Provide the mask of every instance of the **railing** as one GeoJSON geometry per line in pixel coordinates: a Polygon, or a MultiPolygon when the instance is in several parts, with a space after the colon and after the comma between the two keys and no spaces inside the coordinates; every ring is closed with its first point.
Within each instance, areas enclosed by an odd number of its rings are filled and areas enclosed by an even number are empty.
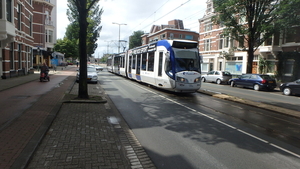
{"type": "Polygon", "coordinates": [[[49,20],[45,20],[45,25],[48,25],[53,26],[53,21],[49,20]]]}

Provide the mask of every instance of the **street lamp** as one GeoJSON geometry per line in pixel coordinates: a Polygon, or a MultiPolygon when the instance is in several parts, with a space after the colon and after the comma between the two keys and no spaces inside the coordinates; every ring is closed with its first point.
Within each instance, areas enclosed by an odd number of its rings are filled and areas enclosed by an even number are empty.
{"type": "Polygon", "coordinates": [[[120,26],[123,25],[128,25],[124,23],[118,23],[114,22],[111,24],[115,24],[119,25],[119,34],[118,47],[118,53],[120,53],[120,26]]]}
{"type": "Polygon", "coordinates": [[[40,55],[40,49],[41,48],[37,47],[37,58],[35,59],[37,59],[36,63],[37,61],[37,67],[39,72],[39,67],[40,57],[39,53],[40,55]]]}

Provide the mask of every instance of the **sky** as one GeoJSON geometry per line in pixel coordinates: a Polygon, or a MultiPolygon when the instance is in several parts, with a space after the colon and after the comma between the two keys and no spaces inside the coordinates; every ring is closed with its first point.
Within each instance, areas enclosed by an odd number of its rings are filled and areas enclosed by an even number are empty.
{"type": "MultiPolygon", "coordinates": [[[[119,27],[120,29],[120,40],[129,42],[129,37],[136,31],[140,30],[149,33],[152,25],[166,25],[171,20],[178,19],[183,20],[184,28],[193,31],[199,32],[199,24],[198,19],[203,18],[206,8],[206,0],[100,0],[99,5],[104,11],[101,18],[101,23],[102,29],[97,42],[98,46],[93,57],[100,58],[107,53],[118,53],[119,27]],[[118,26],[118,24],[127,24],[118,26]],[[113,22],[118,23],[113,25],[113,22]]],[[[65,34],[66,28],[69,23],[66,13],[67,9],[67,0],[57,0],[57,38],[62,39],[65,34]]],[[[126,45],[128,49],[128,43],[122,42],[121,47],[126,45]]]]}

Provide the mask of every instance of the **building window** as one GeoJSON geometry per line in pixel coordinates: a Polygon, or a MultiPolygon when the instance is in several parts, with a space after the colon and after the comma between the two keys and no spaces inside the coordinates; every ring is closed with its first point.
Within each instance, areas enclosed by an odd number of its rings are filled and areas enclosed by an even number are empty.
{"type": "Polygon", "coordinates": [[[29,33],[31,37],[32,35],[32,15],[29,15],[29,33]]]}
{"type": "Polygon", "coordinates": [[[219,49],[223,49],[224,39],[224,35],[220,35],[219,38],[219,49]]]}
{"type": "Polygon", "coordinates": [[[22,20],[21,16],[22,14],[21,10],[22,8],[21,4],[18,4],[17,7],[17,26],[18,30],[21,30],[21,26],[22,20]]]}
{"type": "Polygon", "coordinates": [[[210,49],[210,39],[206,39],[205,41],[204,39],[204,51],[209,51],[210,49]]]}
{"type": "Polygon", "coordinates": [[[239,36],[238,42],[238,46],[239,48],[243,48],[244,46],[244,37],[243,36],[239,36]]]}
{"type": "Polygon", "coordinates": [[[27,2],[31,5],[32,4],[32,0],[27,0],[27,2]]]}
{"type": "Polygon", "coordinates": [[[208,63],[202,63],[201,66],[201,72],[207,72],[208,70],[208,63]]]}
{"type": "Polygon", "coordinates": [[[229,37],[227,37],[229,36],[225,37],[224,42],[224,47],[227,48],[229,47],[229,37]]]}
{"type": "Polygon", "coordinates": [[[293,74],[293,72],[294,64],[295,60],[287,60],[285,63],[284,69],[284,73],[287,74],[293,74]]]}
{"type": "Polygon", "coordinates": [[[12,0],[6,0],[6,11],[7,21],[12,22],[12,0]]]}
{"type": "Polygon", "coordinates": [[[18,46],[18,61],[19,69],[22,69],[22,46],[20,43],[18,46]]]}
{"type": "Polygon", "coordinates": [[[174,39],[174,34],[172,33],[170,33],[170,39],[174,39]]]}
{"type": "Polygon", "coordinates": [[[191,35],[185,35],[185,39],[189,40],[193,40],[193,36],[191,35]]]}
{"type": "Polygon", "coordinates": [[[14,43],[11,43],[10,48],[9,54],[10,60],[10,69],[14,69],[14,55],[13,50],[14,52],[14,43]]]}
{"type": "Polygon", "coordinates": [[[205,31],[209,31],[212,30],[212,23],[209,23],[205,25],[205,31]]]}

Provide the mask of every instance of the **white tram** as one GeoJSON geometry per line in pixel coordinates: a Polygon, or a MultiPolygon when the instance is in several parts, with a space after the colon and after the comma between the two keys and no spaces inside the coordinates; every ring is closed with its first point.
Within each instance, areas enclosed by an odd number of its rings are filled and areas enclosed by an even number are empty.
{"type": "Polygon", "coordinates": [[[107,67],[109,71],[126,77],[138,81],[149,84],[153,86],[167,90],[178,92],[196,92],[201,86],[201,57],[199,56],[198,43],[194,41],[180,40],[162,40],[143,46],[131,49],[126,52],[115,55],[109,59],[107,67]],[[110,59],[111,61],[111,65],[109,65],[110,59]]]}

